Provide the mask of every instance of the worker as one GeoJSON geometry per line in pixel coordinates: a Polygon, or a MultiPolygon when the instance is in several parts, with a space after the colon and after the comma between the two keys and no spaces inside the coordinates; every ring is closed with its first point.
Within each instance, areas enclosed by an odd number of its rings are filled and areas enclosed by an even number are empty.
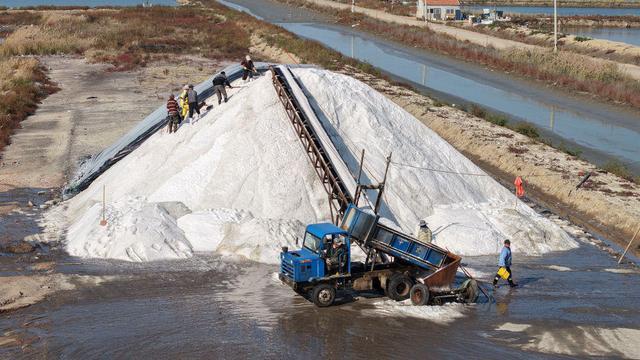
{"type": "Polygon", "coordinates": [[[194,89],[194,87],[191,83],[188,88],[187,95],[189,113],[189,117],[191,120],[192,124],[194,120],[193,115],[194,117],[194,112],[197,113],[197,114],[199,118],[200,114],[198,103],[198,94],[194,89]]]}
{"type": "Polygon", "coordinates": [[[173,133],[177,131],[178,126],[180,122],[180,118],[178,110],[178,105],[173,94],[171,94],[167,102],[167,110],[169,121],[168,123],[169,133],[173,133]]]}
{"type": "Polygon", "coordinates": [[[343,271],[345,253],[344,246],[344,242],[342,238],[339,237],[334,240],[331,248],[327,250],[326,259],[327,267],[329,274],[334,272],[338,273],[342,273],[343,271]]]}
{"type": "Polygon", "coordinates": [[[246,82],[248,78],[250,81],[253,77],[254,72],[258,73],[249,55],[246,55],[245,59],[241,62],[241,66],[243,67],[243,74],[242,79],[246,82]]]}
{"type": "Polygon", "coordinates": [[[189,88],[188,85],[184,85],[182,93],[179,96],[178,103],[182,112],[180,112],[181,120],[187,119],[186,118],[189,112],[188,97],[188,92],[189,88]]]}
{"type": "Polygon", "coordinates": [[[432,243],[433,236],[432,233],[425,220],[420,220],[417,234],[417,238],[420,242],[427,243],[432,243]]]}
{"type": "Polygon", "coordinates": [[[216,93],[219,106],[221,103],[222,97],[224,97],[224,102],[226,103],[228,99],[226,91],[225,86],[232,88],[229,81],[226,76],[225,72],[223,70],[221,73],[214,77],[213,81],[214,91],[216,93]]]}
{"type": "Polygon", "coordinates": [[[513,282],[512,277],[512,272],[510,268],[512,263],[512,256],[510,248],[510,240],[506,239],[504,242],[504,245],[501,251],[498,262],[499,269],[494,278],[493,282],[493,286],[497,287],[498,280],[502,277],[502,273],[506,270],[507,281],[511,287],[515,287],[518,285],[513,282]]]}

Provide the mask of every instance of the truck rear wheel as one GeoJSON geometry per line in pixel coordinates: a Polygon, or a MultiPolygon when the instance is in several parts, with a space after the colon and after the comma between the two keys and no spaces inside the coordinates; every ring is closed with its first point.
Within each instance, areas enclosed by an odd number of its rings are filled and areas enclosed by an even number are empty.
{"type": "Polygon", "coordinates": [[[430,293],[428,287],[424,284],[420,283],[416,283],[410,290],[410,297],[412,304],[416,306],[420,306],[427,305],[429,301],[430,297],[430,293]]]}
{"type": "Polygon", "coordinates": [[[388,297],[396,301],[402,301],[408,299],[410,295],[410,291],[413,285],[413,283],[407,275],[398,273],[390,278],[387,289],[388,297]]]}
{"type": "Polygon", "coordinates": [[[335,300],[336,290],[334,287],[328,284],[319,284],[314,287],[311,293],[312,300],[316,306],[321,307],[327,307],[333,304],[334,300],[335,300]]]}

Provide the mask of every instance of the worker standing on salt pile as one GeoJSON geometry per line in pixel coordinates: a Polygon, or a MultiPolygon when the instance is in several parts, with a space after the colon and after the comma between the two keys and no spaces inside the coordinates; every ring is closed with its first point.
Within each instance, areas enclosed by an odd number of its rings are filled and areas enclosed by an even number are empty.
{"type": "Polygon", "coordinates": [[[494,278],[493,282],[493,286],[496,287],[499,279],[502,278],[506,279],[511,287],[515,287],[518,285],[513,282],[512,277],[512,273],[510,267],[512,263],[512,257],[510,247],[510,240],[504,240],[504,246],[501,251],[498,263],[499,269],[494,278]]]}
{"type": "Polygon", "coordinates": [[[420,220],[417,234],[417,238],[420,242],[427,243],[432,243],[433,236],[432,233],[425,220],[420,220]]]}
{"type": "Polygon", "coordinates": [[[178,102],[181,110],[181,121],[186,119],[187,116],[189,112],[188,96],[188,92],[189,88],[188,85],[185,85],[181,94],[180,94],[178,102]]]}
{"type": "Polygon", "coordinates": [[[169,134],[177,131],[180,120],[178,105],[173,94],[171,94],[168,100],[166,105],[168,114],[169,122],[168,124],[169,128],[169,134]]]}
{"type": "Polygon", "coordinates": [[[216,93],[219,106],[221,103],[222,97],[224,97],[224,102],[226,103],[228,99],[226,91],[225,86],[232,88],[228,79],[224,71],[221,72],[221,73],[214,77],[213,81],[214,91],[216,93]]]}
{"type": "Polygon", "coordinates": [[[194,86],[193,85],[189,85],[187,93],[188,106],[189,112],[189,116],[191,123],[195,122],[193,117],[195,111],[200,117],[200,113],[198,103],[198,93],[194,90],[194,86]]]}
{"type": "Polygon", "coordinates": [[[247,81],[248,78],[250,81],[253,77],[253,73],[257,71],[250,56],[246,55],[245,59],[241,62],[241,66],[243,67],[243,75],[242,79],[246,81],[247,81]]]}

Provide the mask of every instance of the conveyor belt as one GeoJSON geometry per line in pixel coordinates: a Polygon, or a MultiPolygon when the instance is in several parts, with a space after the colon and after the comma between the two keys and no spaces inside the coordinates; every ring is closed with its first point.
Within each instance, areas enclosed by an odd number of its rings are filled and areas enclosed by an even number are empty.
{"type": "Polygon", "coordinates": [[[287,66],[275,66],[271,68],[274,86],[297,135],[300,139],[305,150],[329,197],[332,219],[337,224],[338,224],[349,204],[354,202],[357,184],[320,122],[299,85],[287,66]]]}

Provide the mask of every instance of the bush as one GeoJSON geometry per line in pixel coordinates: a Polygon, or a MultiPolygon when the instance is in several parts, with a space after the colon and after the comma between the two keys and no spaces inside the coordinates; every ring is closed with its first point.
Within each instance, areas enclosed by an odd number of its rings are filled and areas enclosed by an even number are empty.
{"type": "Polygon", "coordinates": [[[487,117],[487,113],[486,110],[475,104],[474,103],[471,107],[471,111],[470,111],[472,115],[477,117],[485,119],[487,117]]]}
{"type": "Polygon", "coordinates": [[[519,123],[512,129],[519,133],[528,137],[535,139],[539,138],[539,134],[538,129],[534,126],[530,124],[526,123],[519,123]]]}
{"type": "Polygon", "coordinates": [[[588,41],[593,39],[589,37],[579,36],[575,36],[574,40],[578,42],[583,42],[588,41]]]}
{"type": "Polygon", "coordinates": [[[616,160],[612,160],[614,161],[610,161],[603,165],[603,170],[621,177],[630,181],[634,181],[636,180],[633,175],[630,171],[624,164],[616,160]]]}
{"type": "Polygon", "coordinates": [[[434,99],[432,103],[433,106],[436,107],[442,107],[446,105],[446,104],[436,99],[434,99]]]}
{"type": "Polygon", "coordinates": [[[485,119],[490,122],[496,125],[501,126],[506,126],[508,122],[508,120],[505,116],[501,115],[499,115],[489,114],[485,119]]]}

